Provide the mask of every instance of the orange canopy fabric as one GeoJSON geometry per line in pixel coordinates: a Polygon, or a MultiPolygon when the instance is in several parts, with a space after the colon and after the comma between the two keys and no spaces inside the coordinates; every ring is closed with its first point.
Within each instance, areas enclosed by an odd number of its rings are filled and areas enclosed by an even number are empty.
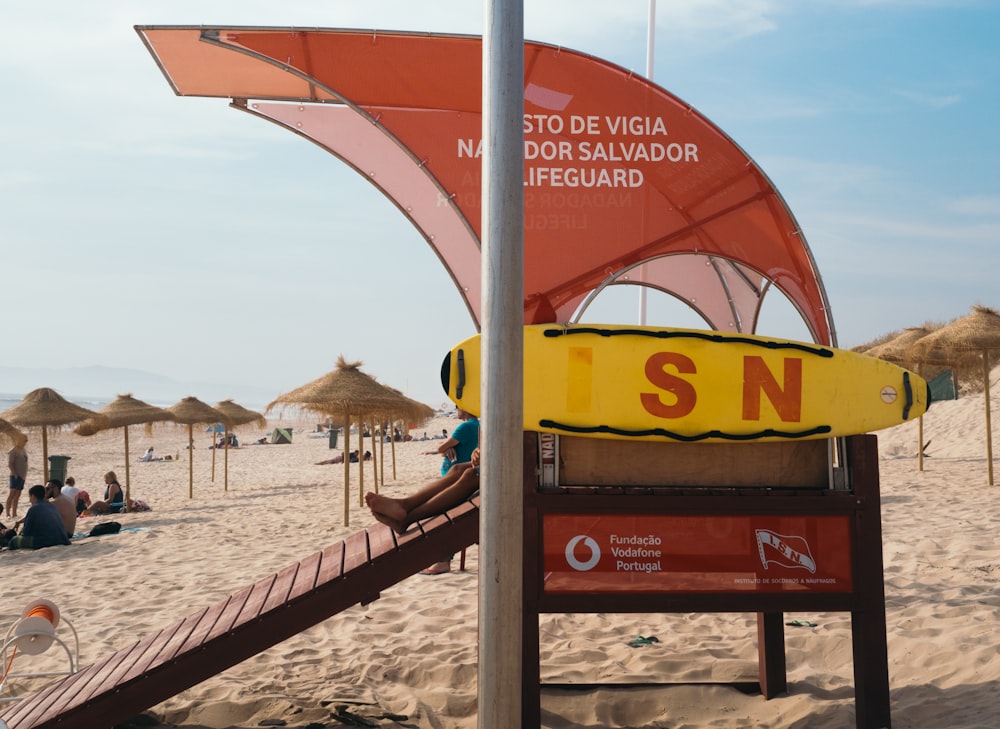
{"type": "MultiPolygon", "coordinates": [[[[755,332],[762,299],[773,284],[795,305],[817,343],[835,344],[832,321],[819,274],[794,217],[762,171],[732,140],[687,104],[642,77],[593,56],[534,42],[525,42],[525,321],[535,323],[571,320],[587,297],[604,285],[627,283],[651,286],[688,301],[715,330],[755,332]]],[[[482,45],[480,37],[357,30],[176,27],[136,27],[177,94],[233,98],[236,107],[279,124],[323,146],[380,188],[413,222],[446,265],[478,326],[480,316],[481,149],[482,45]]]]}

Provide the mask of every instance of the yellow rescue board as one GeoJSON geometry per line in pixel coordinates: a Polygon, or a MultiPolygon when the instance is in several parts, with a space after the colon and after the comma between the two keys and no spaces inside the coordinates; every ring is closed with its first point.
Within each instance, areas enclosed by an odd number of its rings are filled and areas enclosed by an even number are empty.
{"type": "MultiPolygon", "coordinates": [[[[929,386],[920,376],[883,360],[825,346],[767,337],[696,330],[630,326],[549,324],[524,327],[524,429],[597,438],[688,441],[777,440],[838,437],[875,431],[917,418],[929,407],[929,386]]],[[[480,338],[478,334],[453,347],[442,367],[442,382],[450,398],[465,411],[480,415],[480,338]]]]}

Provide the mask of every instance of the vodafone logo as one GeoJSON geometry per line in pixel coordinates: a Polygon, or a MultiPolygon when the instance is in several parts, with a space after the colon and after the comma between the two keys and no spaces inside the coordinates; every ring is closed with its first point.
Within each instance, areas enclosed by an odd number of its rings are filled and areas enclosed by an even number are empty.
{"type": "Polygon", "coordinates": [[[578,571],[588,571],[597,565],[601,557],[601,551],[599,546],[593,538],[583,535],[579,535],[572,538],[567,544],[565,550],[565,556],[568,563],[572,568],[578,571]],[[578,560],[574,554],[576,548],[581,542],[590,550],[591,554],[590,558],[585,561],[578,560]]]}

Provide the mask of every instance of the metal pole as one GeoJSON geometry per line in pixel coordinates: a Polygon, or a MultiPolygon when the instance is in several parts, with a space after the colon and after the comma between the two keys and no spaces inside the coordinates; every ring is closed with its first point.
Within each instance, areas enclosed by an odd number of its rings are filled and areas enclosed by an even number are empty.
{"type": "Polygon", "coordinates": [[[483,46],[483,136],[482,347],[482,433],[479,606],[478,727],[485,729],[521,726],[522,658],[521,654],[523,575],[522,548],[523,519],[522,484],[523,438],[524,145],[523,124],[524,53],[523,0],[485,0],[483,46]]]}
{"type": "MultiPolygon", "coordinates": [[[[654,66],[655,27],[656,15],[656,0],[649,0],[648,12],[647,41],[646,78],[653,80],[654,66]]],[[[647,287],[643,285],[645,278],[645,265],[636,268],[636,274],[639,280],[639,325],[644,326],[647,321],[647,287]]]]}

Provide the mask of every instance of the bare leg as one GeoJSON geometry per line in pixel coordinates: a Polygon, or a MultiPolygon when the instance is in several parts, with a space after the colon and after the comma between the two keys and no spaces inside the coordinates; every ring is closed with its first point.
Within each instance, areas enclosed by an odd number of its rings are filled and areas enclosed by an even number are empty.
{"type": "Polygon", "coordinates": [[[470,497],[479,489],[480,481],[479,474],[476,469],[470,467],[462,472],[457,480],[433,496],[409,511],[407,517],[409,523],[415,522],[443,512],[459,504],[470,497]]]}
{"type": "Polygon", "coordinates": [[[470,463],[461,463],[452,467],[445,476],[430,483],[410,496],[399,498],[393,498],[371,492],[366,495],[365,500],[377,520],[388,525],[401,534],[412,522],[443,511],[471,495],[478,487],[479,477],[470,463]]]}

